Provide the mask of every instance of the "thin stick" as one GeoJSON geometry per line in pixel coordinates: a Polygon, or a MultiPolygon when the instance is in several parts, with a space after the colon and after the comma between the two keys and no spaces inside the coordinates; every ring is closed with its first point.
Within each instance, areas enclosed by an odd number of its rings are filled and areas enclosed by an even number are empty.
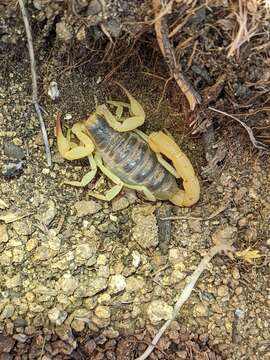
{"type": "Polygon", "coordinates": [[[168,4],[164,6],[164,7],[157,16],[156,15],[154,20],[150,22],[150,25],[153,25],[158,21],[164,16],[171,13],[172,12],[172,8],[174,0],[171,0],[168,4]]]}
{"type": "Polygon", "coordinates": [[[38,103],[38,89],[37,84],[36,65],[34,53],[31,29],[28,18],[26,9],[23,0],[19,0],[19,3],[25,27],[27,37],[28,47],[30,59],[32,79],[32,101],[34,105],[38,118],[40,126],[45,147],[46,155],[48,166],[51,166],[52,161],[49,143],[45,125],[43,119],[40,107],[38,103]]]}
{"type": "Polygon", "coordinates": [[[236,36],[229,47],[229,51],[227,57],[234,55],[235,51],[237,51],[239,57],[239,50],[242,45],[246,42],[250,40],[257,32],[257,25],[250,29],[247,28],[248,20],[248,11],[245,4],[240,0],[239,1],[239,13],[235,12],[234,11],[239,28],[236,36]]]}
{"type": "MultiPolygon", "coordinates": [[[[162,8],[161,0],[152,0],[152,2],[155,14],[155,22],[154,26],[156,34],[157,41],[164,58],[167,63],[171,73],[171,75],[175,80],[179,87],[186,97],[189,103],[190,109],[194,110],[197,104],[201,103],[201,98],[200,96],[191,85],[184,76],[181,70],[179,63],[177,62],[173,46],[169,39],[169,28],[166,19],[170,7],[162,8]]],[[[168,4],[172,5],[173,1],[168,4]]]]}
{"type": "MultiPolygon", "coordinates": [[[[170,319],[165,322],[153,339],[151,343],[142,355],[135,359],[138,360],[143,360],[147,359],[154,349],[155,349],[156,345],[173,320],[175,319],[184,303],[188,300],[197,282],[203,271],[207,269],[208,265],[214,256],[219,253],[223,251],[227,252],[233,250],[232,245],[232,241],[228,238],[225,232],[223,237],[222,232],[220,237],[216,243],[202,259],[201,261],[190,277],[189,281],[186,285],[176,303],[173,310],[173,313],[170,319]]],[[[227,234],[230,235],[230,229],[227,234]]]]}
{"type": "Polygon", "coordinates": [[[227,209],[230,203],[230,201],[227,202],[223,204],[217,209],[207,217],[203,218],[204,217],[185,216],[172,216],[168,217],[160,218],[160,220],[179,220],[177,219],[184,220],[188,220],[193,219],[191,220],[207,221],[212,219],[219,215],[222,212],[227,209]]]}
{"type": "Polygon", "coordinates": [[[236,117],[232,115],[222,111],[209,106],[208,108],[211,110],[226,116],[231,118],[235,120],[243,126],[247,132],[252,143],[255,148],[266,151],[270,151],[269,147],[267,146],[263,143],[259,141],[257,141],[253,133],[252,129],[239,119],[236,117]]]}
{"type": "Polygon", "coordinates": [[[196,4],[196,0],[191,6],[191,10],[190,8],[188,14],[184,19],[183,22],[182,22],[175,27],[169,34],[169,38],[171,38],[178,33],[189,20],[190,18],[191,17],[195,15],[197,11],[206,6],[206,4],[203,4],[194,9],[193,9],[196,4]]]}
{"type": "Polygon", "coordinates": [[[136,43],[138,38],[135,38],[135,39],[130,47],[130,48],[126,54],[120,62],[106,75],[103,81],[107,82],[118,69],[119,68],[124,64],[131,55],[134,47],[136,43]]]}

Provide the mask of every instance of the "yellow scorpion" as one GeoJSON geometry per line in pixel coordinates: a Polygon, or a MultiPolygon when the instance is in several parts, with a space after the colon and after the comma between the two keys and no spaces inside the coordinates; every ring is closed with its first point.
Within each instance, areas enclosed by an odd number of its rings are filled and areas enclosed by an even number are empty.
{"type": "Polygon", "coordinates": [[[123,86],[117,83],[128,97],[129,103],[117,101],[106,101],[109,105],[117,107],[115,117],[105,104],[97,105],[95,112],[90,115],[87,120],[74,124],[65,137],[62,131],[60,117],[57,117],[56,128],[57,143],[59,151],[63,158],[73,160],[88,157],[91,169],[80,181],[65,181],[65,183],[75,186],[85,186],[90,183],[95,176],[98,168],[115,184],[112,188],[103,194],[91,191],[90,195],[96,198],[109,201],[119,194],[124,186],[143,193],[149,201],[168,200],[179,206],[191,206],[198,201],[200,194],[200,188],[198,179],[188,158],[170,136],[161,131],[152,133],[148,136],[138,129],[145,121],[145,113],[143,108],[123,86]],[[182,177],[184,190],[179,189],[176,179],[182,177]],[[124,108],[128,109],[130,116],[126,118],[123,117],[124,108]],[[71,140],[72,133],[79,141],[79,145],[71,140]],[[165,160],[163,155],[171,161],[172,165],[165,160]]]}

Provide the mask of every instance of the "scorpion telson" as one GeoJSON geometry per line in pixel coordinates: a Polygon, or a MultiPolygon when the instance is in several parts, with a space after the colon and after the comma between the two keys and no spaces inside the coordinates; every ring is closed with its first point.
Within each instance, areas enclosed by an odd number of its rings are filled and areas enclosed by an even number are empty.
{"type": "Polygon", "coordinates": [[[153,133],[148,136],[136,129],[144,123],[145,115],[143,108],[123,86],[119,84],[129,99],[129,104],[117,101],[108,101],[109,104],[116,107],[116,116],[114,116],[105,104],[98,105],[95,112],[85,121],[75,124],[65,137],[62,131],[59,117],[57,118],[56,131],[58,147],[61,154],[64,158],[71,160],[88,157],[92,170],[86,174],[81,181],[65,181],[65,183],[76,186],[86,186],[95,176],[98,168],[116,185],[104,194],[90,191],[90,195],[100,199],[110,201],[120,192],[123,186],[143,192],[147,199],[151,201],[160,200],[168,200],[179,206],[191,206],[198,201],[200,194],[200,186],[190,161],[171,137],[162,132],[153,133]],[[182,176],[184,190],[179,189],[176,180],[182,176]],[[122,117],[124,106],[128,109],[131,116],[127,118],[122,117]],[[72,134],[78,138],[81,143],[75,144],[71,139],[72,134]],[[173,166],[164,160],[162,154],[172,161],[173,166]]]}

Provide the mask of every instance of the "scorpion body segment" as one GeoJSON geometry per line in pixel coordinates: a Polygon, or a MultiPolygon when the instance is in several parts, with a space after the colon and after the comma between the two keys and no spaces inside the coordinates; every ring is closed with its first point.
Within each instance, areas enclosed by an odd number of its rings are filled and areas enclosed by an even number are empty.
{"type": "Polygon", "coordinates": [[[157,199],[164,200],[168,199],[173,194],[177,192],[178,188],[175,177],[160,164],[155,153],[150,148],[146,142],[133,132],[118,132],[111,128],[107,122],[101,117],[97,116],[94,122],[85,125],[89,134],[95,144],[96,148],[101,156],[105,165],[127,185],[138,185],[145,186],[157,199]]]}

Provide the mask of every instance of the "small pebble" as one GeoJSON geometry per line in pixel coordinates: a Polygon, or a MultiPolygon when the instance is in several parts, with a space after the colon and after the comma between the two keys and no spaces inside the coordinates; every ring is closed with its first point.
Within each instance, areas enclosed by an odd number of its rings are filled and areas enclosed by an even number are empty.
{"type": "Polygon", "coordinates": [[[112,211],[114,212],[122,210],[128,207],[129,206],[129,202],[127,198],[123,196],[124,197],[121,197],[112,201],[112,211]]]}
{"type": "Polygon", "coordinates": [[[243,288],[241,287],[237,287],[235,290],[235,294],[238,295],[239,295],[243,292],[243,288]]]}
{"type": "Polygon", "coordinates": [[[173,313],[173,307],[169,305],[164,301],[162,300],[153,300],[148,307],[147,311],[148,317],[149,315],[150,320],[153,324],[157,324],[158,323],[162,320],[167,320],[171,318],[173,313]]]}
{"type": "Polygon", "coordinates": [[[15,309],[15,307],[11,304],[7,304],[3,310],[1,314],[1,318],[5,319],[10,318],[13,316],[15,309]]]}
{"type": "Polygon", "coordinates": [[[31,235],[32,231],[32,223],[26,219],[21,219],[23,220],[16,221],[12,224],[13,226],[13,228],[18,235],[25,235],[23,236],[31,235]]]}
{"type": "Polygon", "coordinates": [[[200,233],[201,231],[201,221],[196,219],[189,219],[188,221],[190,229],[194,232],[196,232],[200,233]]]}
{"type": "Polygon", "coordinates": [[[94,340],[92,339],[90,340],[88,340],[83,346],[83,348],[87,355],[91,355],[94,351],[96,348],[96,344],[94,340]]]}
{"type": "Polygon", "coordinates": [[[235,310],[235,314],[239,319],[243,319],[245,316],[245,311],[243,309],[239,308],[235,310]]]}
{"type": "Polygon", "coordinates": [[[240,277],[239,270],[236,268],[235,267],[232,271],[232,275],[235,280],[238,280],[240,277]]]}
{"type": "Polygon", "coordinates": [[[22,333],[18,333],[20,334],[14,334],[13,336],[13,340],[14,338],[17,342],[18,341],[22,343],[25,343],[28,338],[27,335],[26,335],[22,333]]]}
{"type": "Polygon", "coordinates": [[[76,278],[70,274],[68,272],[61,277],[58,282],[60,286],[64,293],[68,295],[72,295],[78,286],[78,282],[76,278]]]}
{"type": "Polygon", "coordinates": [[[85,26],[82,26],[79,30],[76,35],[76,38],[79,40],[77,41],[83,42],[86,38],[86,30],[85,26]]]}
{"type": "Polygon", "coordinates": [[[111,298],[110,294],[106,293],[104,293],[100,295],[98,299],[98,303],[101,304],[109,304],[111,300],[111,298]]]}
{"type": "Polygon", "coordinates": [[[90,0],[87,11],[87,15],[94,16],[92,15],[97,15],[98,13],[102,11],[102,7],[100,2],[98,1],[100,0],[92,0],[91,2],[90,0]]]}
{"type": "Polygon", "coordinates": [[[36,238],[32,238],[28,240],[26,244],[26,250],[30,252],[31,251],[36,248],[38,244],[38,240],[36,238]]]}
{"type": "Polygon", "coordinates": [[[45,168],[43,169],[42,170],[42,174],[47,175],[50,173],[50,169],[46,168],[45,168]]]}
{"type": "Polygon", "coordinates": [[[0,243],[4,243],[8,242],[9,238],[7,230],[7,226],[4,224],[0,224],[0,243]]]}
{"type": "Polygon", "coordinates": [[[19,146],[14,144],[15,143],[5,143],[4,146],[4,153],[7,157],[19,160],[23,160],[25,157],[25,153],[23,149],[19,146]]]}
{"type": "Polygon", "coordinates": [[[10,162],[4,166],[3,170],[2,171],[2,176],[3,176],[5,180],[10,180],[16,177],[18,177],[22,174],[24,169],[23,165],[23,161],[19,161],[21,160],[14,162],[10,162]]]}
{"type": "Polygon", "coordinates": [[[49,85],[48,92],[49,97],[53,100],[57,99],[60,95],[59,88],[58,90],[58,85],[56,81],[51,81],[49,85]]]}
{"type": "Polygon", "coordinates": [[[62,22],[58,22],[56,25],[56,33],[60,40],[65,41],[65,42],[71,40],[73,36],[70,30],[69,31],[69,27],[63,20],[62,22]]]}
{"type": "Polygon", "coordinates": [[[2,334],[0,334],[0,354],[7,353],[9,353],[13,348],[15,344],[15,340],[10,337],[6,336],[2,334]]]}
{"type": "Polygon", "coordinates": [[[95,315],[99,318],[103,319],[107,319],[110,318],[111,314],[110,315],[110,310],[108,306],[100,305],[98,305],[95,310],[95,315]]]}
{"type": "Polygon", "coordinates": [[[196,317],[205,317],[209,315],[209,312],[207,306],[203,305],[205,304],[200,303],[196,304],[193,308],[193,316],[196,317]]]}
{"type": "Polygon", "coordinates": [[[69,113],[68,113],[64,115],[64,119],[67,120],[71,120],[72,119],[72,115],[69,113]]]}
{"type": "Polygon", "coordinates": [[[17,274],[11,277],[10,278],[6,277],[6,282],[5,284],[8,289],[12,289],[20,285],[21,285],[21,275],[22,274],[18,273],[17,274]]]}
{"type": "Polygon", "coordinates": [[[48,200],[47,204],[46,205],[45,211],[42,211],[39,216],[40,220],[43,224],[48,225],[52,222],[55,217],[57,213],[57,211],[55,203],[53,200],[48,200]]]}
{"type": "Polygon", "coordinates": [[[217,292],[218,296],[221,297],[225,297],[229,294],[228,287],[224,285],[222,285],[218,287],[217,292]]]}
{"type": "Polygon", "coordinates": [[[66,312],[62,312],[58,309],[56,307],[51,309],[48,312],[48,317],[52,323],[58,325],[62,324],[65,320],[67,316],[67,314],[66,312]]]}
{"type": "Polygon", "coordinates": [[[140,264],[141,260],[141,256],[139,252],[136,250],[134,250],[134,252],[133,250],[131,254],[132,258],[132,265],[137,268],[140,264]]]}
{"type": "Polygon", "coordinates": [[[77,216],[80,217],[86,216],[87,215],[91,215],[96,213],[102,209],[102,206],[97,202],[93,200],[87,201],[83,200],[75,203],[74,205],[77,212],[77,216]]]}
{"type": "Polygon", "coordinates": [[[74,319],[71,324],[71,327],[77,332],[82,332],[84,330],[85,326],[85,322],[82,321],[77,319],[74,319]]]}
{"type": "Polygon", "coordinates": [[[112,292],[112,293],[116,294],[116,293],[120,292],[126,288],[126,281],[124,276],[120,274],[116,274],[111,277],[109,285],[112,292]]]}

